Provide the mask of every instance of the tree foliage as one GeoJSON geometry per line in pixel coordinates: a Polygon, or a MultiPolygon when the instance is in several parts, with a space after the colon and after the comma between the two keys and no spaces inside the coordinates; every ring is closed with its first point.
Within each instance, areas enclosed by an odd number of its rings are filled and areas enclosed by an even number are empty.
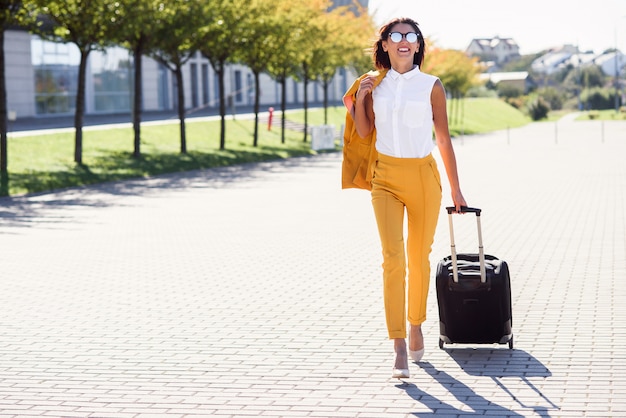
{"type": "Polygon", "coordinates": [[[352,67],[367,71],[371,69],[373,64],[371,54],[367,53],[368,49],[373,43],[373,36],[375,32],[375,27],[370,16],[362,9],[356,15],[349,7],[339,7],[329,13],[325,13],[319,23],[320,42],[312,49],[311,60],[311,71],[322,84],[324,95],[325,123],[327,123],[328,93],[329,86],[335,76],[337,68],[352,67]]]}
{"type": "Polygon", "coordinates": [[[439,77],[447,92],[453,99],[451,106],[451,122],[457,123],[461,120],[459,105],[460,99],[464,97],[470,88],[478,84],[477,77],[481,69],[476,58],[470,58],[462,52],[457,50],[446,50],[435,47],[429,50],[425,55],[425,59],[423,71],[439,77]]]}

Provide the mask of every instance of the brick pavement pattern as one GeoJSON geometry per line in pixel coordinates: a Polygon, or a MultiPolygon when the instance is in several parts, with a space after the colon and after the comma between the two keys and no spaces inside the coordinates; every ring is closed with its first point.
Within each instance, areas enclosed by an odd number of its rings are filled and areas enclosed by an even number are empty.
{"type": "MultiPolygon", "coordinates": [[[[433,279],[425,330],[426,354],[423,363],[411,364],[411,378],[403,382],[389,378],[394,355],[384,327],[379,241],[367,191],[340,190],[340,153],[105,184],[36,195],[0,199],[0,307],[0,416],[5,417],[434,417],[625,417],[626,405],[626,123],[564,120],[454,140],[464,194],[471,205],[483,208],[483,232],[486,251],[508,261],[512,274],[514,350],[504,345],[438,347],[438,321],[433,279]]],[[[473,251],[476,241],[473,215],[455,218],[458,251],[473,251]]],[[[432,265],[450,252],[447,224],[443,209],[431,258],[432,265]]],[[[442,164],[444,202],[450,201],[442,164]]]]}

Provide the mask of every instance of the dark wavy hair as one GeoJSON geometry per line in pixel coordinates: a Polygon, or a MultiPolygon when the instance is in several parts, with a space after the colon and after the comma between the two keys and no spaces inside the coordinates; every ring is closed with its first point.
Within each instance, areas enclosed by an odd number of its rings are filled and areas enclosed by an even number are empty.
{"type": "Polygon", "coordinates": [[[396,18],[383,25],[379,30],[379,34],[378,38],[374,44],[372,50],[372,54],[375,67],[380,70],[385,69],[390,69],[391,65],[388,53],[383,50],[382,46],[382,42],[388,38],[392,28],[397,24],[408,24],[413,27],[418,36],[418,40],[417,41],[420,46],[418,53],[414,55],[413,63],[421,67],[424,59],[425,46],[426,47],[423,35],[417,22],[410,18],[396,18]]]}

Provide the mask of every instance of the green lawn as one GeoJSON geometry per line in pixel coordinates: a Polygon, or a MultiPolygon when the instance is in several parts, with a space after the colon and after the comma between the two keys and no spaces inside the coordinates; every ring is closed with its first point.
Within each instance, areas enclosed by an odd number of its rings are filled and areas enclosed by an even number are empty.
{"type": "Polygon", "coordinates": [[[622,108],[625,110],[620,110],[616,112],[614,109],[608,110],[602,110],[584,111],[578,116],[576,120],[607,120],[626,121],[626,108],[622,108]]]}
{"type": "Polygon", "coordinates": [[[523,126],[531,122],[531,119],[515,108],[498,99],[488,98],[471,98],[462,100],[456,111],[456,104],[451,101],[448,101],[450,126],[450,131],[453,136],[457,136],[462,133],[467,134],[473,134],[518,127],[523,126]]]}
{"type": "MultiPolygon", "coordinates": [[[[219,121],[201,121],[187,120],[187,154],[180,154],[180,135],[178,122],[160,126],[142,125],[141,159],[132,159],[133,137],[132,128],[116,129],[83,130],[83,165],[78,166],[73,162],[74,148],[74,132],[18,137],[8,136],[8,179],[3,177],[0,192],[4,195],[18,195],[117,180],[146,177],[172,172],[177,172],[316,154],[310,147],[310,137],[305,144],[302,133],[287,129],[285,143],[281,142],[280,128],[275,126],[269,132],[266,124],[259,124],[259,147],[252,147],[254,125],[252,120],[240,119],[228,120],[226,126],[226,146],[224,150],[219,149],[219,121]]],[[[512,107],[497,99],[465,99],[459,107],[459,121],[450,113],[452,135],[477,133],[522,126],[531,120],[512,107]]],[[[327,109],[327,123],[339,127],[345,122],[345,111],[341,106],[327,109]]],[[[309,127],[325,123],[324,108],[309,109],[309,127]]],[[[304,123],[304,111],[289,111],[286,116],[289,121],[304,123]]],[[[280,111],[273,116],[280,119],[280,111]]]]}

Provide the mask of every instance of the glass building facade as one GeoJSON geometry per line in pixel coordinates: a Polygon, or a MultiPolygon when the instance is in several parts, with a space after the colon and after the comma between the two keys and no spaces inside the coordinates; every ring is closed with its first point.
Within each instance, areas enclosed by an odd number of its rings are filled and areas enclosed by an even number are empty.
{"type": "MultiPolygon", "coordinates": [[[[75,110],[75,104],[78,85],[78,77],[80,61],[80,52],[77,45],[52,42],[33,36],[31,43],[31,60],[34,72],[36,115],[47,115],[72,114],[75,110]]],[[[86,96],[90,101],[85,105],[90,113],[105,113],[130,111],[132,99],[132,58],[126,49],[119,47],[112,47],[102,51],[93,51],[89,54],[87,67],[86,82],[87,88],[92,90],[86,96]]]]}
{"type": "Polygon", "coordinates": [[[55,114],[68,114],[74,112],[77,88],[78,72],[80,60],[80,54],[77,47],[71,44],[56,43],[43,40],[33,35],[31,45],[31,59],[34,71],[36,115],[55,114]]]}

